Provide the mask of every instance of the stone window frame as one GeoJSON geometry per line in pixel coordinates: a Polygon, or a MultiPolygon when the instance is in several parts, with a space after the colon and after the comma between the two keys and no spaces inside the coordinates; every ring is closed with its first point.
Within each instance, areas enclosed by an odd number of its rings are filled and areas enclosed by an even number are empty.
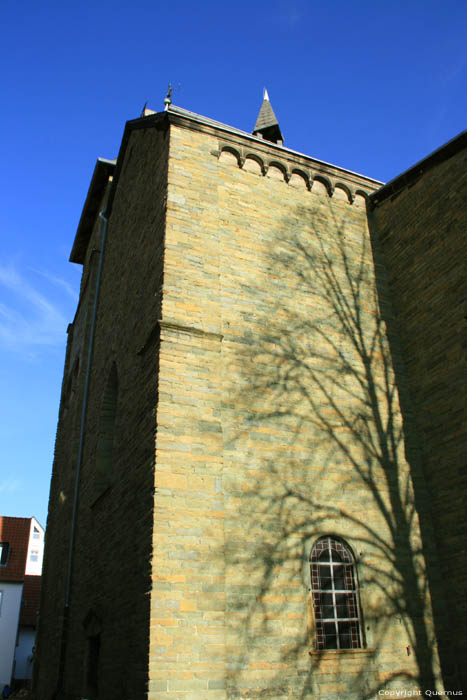
{"type": "Polygon", "coordinates": [[[359,596],[358,581],[355,560],[350,547],[344,540],[333,535],[326,535],[317,539],[313,545],[310,555],[310,565],[311,583],[310,610],[312,621],[311,631],[316,652],[332,651],[345,653],[364,649],[363,626],[359,596]]]}

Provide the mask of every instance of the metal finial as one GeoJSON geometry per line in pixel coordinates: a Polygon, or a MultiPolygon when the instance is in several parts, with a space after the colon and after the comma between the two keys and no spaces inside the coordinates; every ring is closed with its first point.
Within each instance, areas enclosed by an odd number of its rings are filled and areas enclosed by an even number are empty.
{"type": "Polygon", "coordinates": [[[168,85],[168,89],[167,94],[164,100],[165,110],[166,112],[172,103],[172,99],[171,98],[173,89],[171,84],[169,81],[168,85]]]}

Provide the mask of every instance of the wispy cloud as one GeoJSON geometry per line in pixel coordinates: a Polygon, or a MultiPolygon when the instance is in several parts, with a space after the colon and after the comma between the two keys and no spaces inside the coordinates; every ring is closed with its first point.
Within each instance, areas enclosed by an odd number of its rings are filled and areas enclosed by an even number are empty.
{"type": "Polygon", "coordinates": [[[54,275],[53,275],[47,271],[42,270],[38,270],[30,268],[35,272],[42,276],[46,279],[52,284],[59,288],[63,289],[70,297],[73,301],[78,302],[79,295],[75,288],[69,283],[65,280],[54,275]]]}
{"type": "Polygon", "coordinates": [[[0,482],[0,493],[13,493],[19,491],[22,487],[22,482],[17,479],[7,479],[0,482]]]}
{"type": "Polygon", "coordinates": [[[18,352],[29,354],[39,346],[52,346],[63,342],[67,325],[67,319],[63,309],[63,300],[52,287],[59,287],[65,291],[68,297],[76,298],[76,294],[68,282],[46,272],[39,272],[40,276],[50,282],[46,289],[42,289],[40,278],[22,274],[13,263],[4,265],[0,264],[0,347],[18,352]]]}

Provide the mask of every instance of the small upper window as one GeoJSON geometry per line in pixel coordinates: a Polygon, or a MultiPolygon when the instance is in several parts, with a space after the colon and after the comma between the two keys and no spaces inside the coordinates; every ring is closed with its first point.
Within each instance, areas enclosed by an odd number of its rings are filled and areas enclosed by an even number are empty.
{"type": "Polygon", "coordinates": [[[350,549],[346,543],[333,537],[327,536],[317,540],[312,548],[311,557],[311,571],[312,595],[316,634],[316,650],[333,649],[353,649],[361,647],[361,622],[359,613],[357,584],[352,554],[350,549]]]}
{"type": "Polygon", "coordinates": [[[7,566],[10,550],[9,543],[5,542],[0,542],[0,565],[2,566],[7,566]]]}
{"type": "Polygon", "coordinates": [[[34,539],[38,539],[40,538],[40,534],[39,530],[35,527],[33,529],[33,537],[34,539]]]}

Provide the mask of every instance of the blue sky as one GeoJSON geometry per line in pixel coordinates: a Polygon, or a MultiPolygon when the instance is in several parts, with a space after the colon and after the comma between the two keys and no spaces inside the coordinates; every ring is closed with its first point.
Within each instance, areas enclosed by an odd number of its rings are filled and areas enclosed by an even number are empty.
{"type": "Polygon", "coordinates": [[[463,0],[386,2],[277,0],[225,3],[207,1],[189,2],[82,0],[76,2],[4,0],[1,10],[0,58],[2,70],[0,123],[2,127],[0,237],[0,515],[35,516],[45,525],[67,326],[74,316],[81,269],[67,261],[96,157],[116,157],[126,120],[138,117],[144,104],[161,111],[168,81],[182,88],[173,94],[175,104],[251,132],[261,103],[263,85],[267,88],[288,147],[386,182],[467,127],[467,3],[463,0]]]}

